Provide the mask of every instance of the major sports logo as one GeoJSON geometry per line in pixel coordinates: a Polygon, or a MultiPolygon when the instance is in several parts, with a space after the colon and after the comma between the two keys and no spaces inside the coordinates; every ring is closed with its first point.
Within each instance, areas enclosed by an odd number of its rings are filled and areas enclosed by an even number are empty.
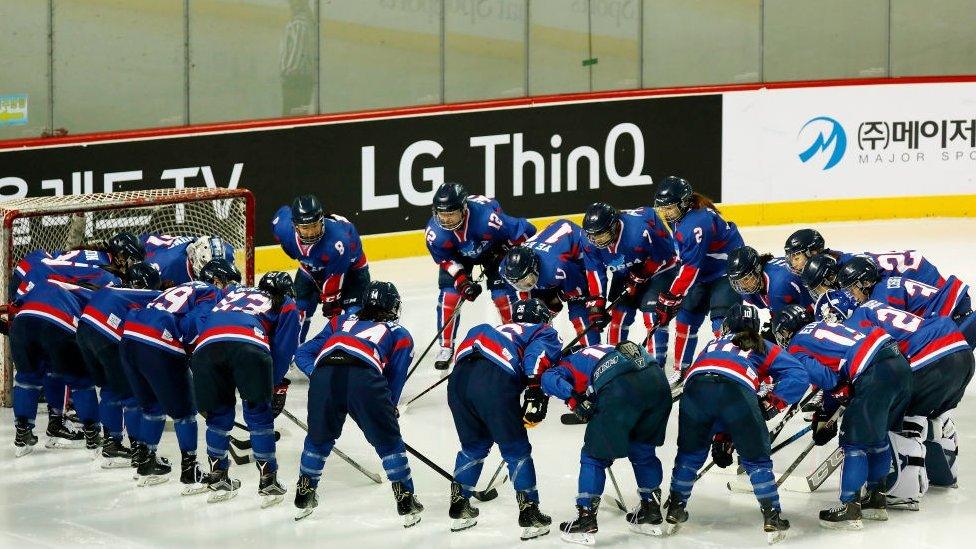
{"type": "Polygon", "coordinates": [[[797,139],[801,144],[805,144],[805,148],[798,155],[803,164],[815,159],[827,158],[821,170],[829,170],[838,164],[845,154],[847,146],[847,137],[843,126],[835,119],[825,116],[818,116],[807,121],[801,128],[798,133],[797,139]]]}

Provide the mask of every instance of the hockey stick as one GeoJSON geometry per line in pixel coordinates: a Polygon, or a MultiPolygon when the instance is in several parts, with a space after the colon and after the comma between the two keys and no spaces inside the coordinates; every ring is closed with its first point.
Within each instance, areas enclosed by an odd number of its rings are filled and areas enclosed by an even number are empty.
{"type": "Polygon", "coordinates": [[[844,452],[842,448],[838,447],[819,465],[806,478],[810,492],[816,491],[832,474],[843,462],[844,458],[844,452]]]}
{"type": "MultiPolygon", "coordinates": [[[[799,465],[802,461],[812,450],[816,444],[812,439],[806,448],[788,468],[775,483],[778,489],[789,476],[799,465]]],[[[845,409],[842,405],[834,413],[827,424],[837,422],[845,409]]]]}
{"type": "Polygon", "coordinates": [[[451,373],[448,373],[448,375],[440,379],[430,386],[412,398],[407,402],[400,408],[401,413],[405,413],[406,409],[414,402],[423,396],[431,391],[438,386],[446,381],[450,378],[451,373]]]}
{"type": "Polygon", "coordinates": [[[627,508],[623,501],[624,501],[622,494],[617,481],[611,467],[607,467],[607,471],[615,490],[617,496],[614,500],[614,504],[622,511],[626,514],[628,512],[627,508]]]}
{"type": "MultiPolygon", "coordinates": [[[[405,442],[404,443],[405,447],[408,452],[442,476],[452,482],[455,482],[455,478],[428,458],[422,454],[405,442]]],[[[484,502],[490,501],[498,497],[498,491],[494,488],[490,488],[483,491],[472,491],[472,496],[478,500],[484,502]]]]}
{"type": "MultiPolygon", "coordinates": [[[[489,481],[486,489],[481,492],[486,493],[491,491],[494,486],[495,481],[502,470],[506,463],[503,459],[499,464],[489,481]]],[[[499,484],[500,485],[507,481],[508,477],[507,474],[503,478],[499,484]]]]}
{"type": "MultiPolygon", "coordinates": [[[[454,311],[421,354],[416,360],[413,366],[409,369],[403,384],[410,378],[437,341],[438,341],[448,326],[452,326],[454,322],[458,319],[463,303],[468,300],[461,298],[458,303],[454,311]]],[[[485,276],[483,268],[480,275],[473,283],[480,285],[485,276]]]]}
{"type": "MultiPolygon", "coordinates": [[[[812,400],[821,390],[815,389],[798,402],[793,404],[787,411],[779,423],[770,431],[769,435],[771,444],[775,441],[783,430],[787,422],[798,413],[802,412],[802,407],[812,400]]],[[[736,472],[737,476],[746,473],[743,467],[739,465],[736,472]]],[[[786,445],[782,444],[774,448],[771,453],[777,451],[775,450],[786,445]]],[[[796,438],[792,438],[787,443],[796,440],[796,438]]]]}
{"type": "MultiPolygon", "coordinates": [[[[343,460],[369,478],[374,482],[378,484],[382,484],[382,478],[377,474],[367,470],[339,449],[337,447],[333,447],[332,452],[339,456],[343,460]]],[[[282,414],[284,415],[305,431],[308,432],[308,428],[307,424],[299,419],[286,409],[282,409],[282,414]]]]}
{"type": "Polygon", "coordinates": [[[245,465],[251,462],[251,457],[250,453],[242,455],[236,453],[233,444],[228,447],[229,454],[234,463],[238,465],[245,465]]]}
{"type": "MultiPolygon", "coordinates": [[[[252,450],[252,444],[250,438],[244,439],[238,439],[231,435],[229,435],[230,443],[238,449],[241,450],[252,450]]],[[[233,425],[249,433],[249,429],[245,424],[235,421],[233,425]]],[[[275,442],[280,440],[281,436],[280,431],[274,430],[275,442]]]]}

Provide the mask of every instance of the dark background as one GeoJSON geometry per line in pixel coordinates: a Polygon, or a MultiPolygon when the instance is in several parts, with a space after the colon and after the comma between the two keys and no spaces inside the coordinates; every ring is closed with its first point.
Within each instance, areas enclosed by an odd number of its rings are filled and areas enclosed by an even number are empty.
{"type": "MultiPolygon", "coordinates": [[[[415,160],[413,179],[419,191],[426,190],[420,174],[424,167],[444,166],[445,180],[462,182],[474,195],[484,193],[484,147],[470,147],[471,136],[523,132],[523,149],[539,152],[546,161],[546,193],[536,195],[531,163],[524,166],[523,196],[512,197],[512,143],[496,146],[496,196],[509,214],[527,217],[580,213],[592,202],[603,199],[621,208],[650,204],[654,186],[616,187],[609,182],[603,164],[605,138],[612,127],[621,122],[635,123],[643,132],[645,152],[643,173],[657,180],[672,173],[688,178],[696,190],[721,201],[721,95],[653,98],[496,110],[208,135],[18,151],[0,152],[0,178],[13,176],[29,181],[29,196],[52,194],[41,187],[41,179],[61,178],[69,190],[72,171],[94,170],[95,192],[102,190],[101,173],[143,169],[143,182],[116,185],[116,190],[134,190],[173,185],[158,178],[164,169],[210,165],[218,186],[226,186],[234,163],[245,163],[239,185],[253,191],[256,198],[256,245],[271,244],[270,222],[276,209],[300,193],[315,192],[329,209],[354,221],[362,235],[424,228],[431,213],[427,206],[411,206],[401,195],[399,209],[361,211],[361,146],[375,146],[376,195],[399,192],[398,173],[401,154],[408,145],[423,138],[436,141],[445,149],[437,159],[424,155],[415,160]],[[581,144],[595,148],[600,154],[600,187],[591,191],[586,160],[580,162],[577,191],[566,192],[565,162],[571,150],[581,144]],[[560,152],[563,168],[561,193],[550,193],[551,153],[560,152]],[[552,134],[560,134],[563,143],[555,150],[550,144],[552,134]]],[[[617,140],[616,163],[621,174],[629,173],[633,157],[632,139],[625,135],[617,140]]],[[[204,186],[203,177],[199,175],[186,186],[204,186]]]]}

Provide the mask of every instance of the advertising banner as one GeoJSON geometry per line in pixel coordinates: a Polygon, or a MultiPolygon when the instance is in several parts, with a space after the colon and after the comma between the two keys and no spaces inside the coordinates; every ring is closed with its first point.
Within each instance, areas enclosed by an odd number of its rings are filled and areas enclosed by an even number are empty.
{"type": "Polygon", "coordinates": [[[257,201],[256,245],[272,244],[269,225],[275,211],[301,193],[317,193],[330,211],[349,217],[364,235],[422,229],[429,218],[433,190],[444,181],[462,182],[470,193],[497,197],[510,214],[532,217],[581,213],[590,202],[603,200],[623,209],[651,203],[653,181],[674,173],[688,178],[697,190],[721,201],[722,98],[721,94],[646,98],[476,110],[420,116],[340,122],[115,142],[76,144],[34,149],[0,151],[0,198],[107,192],[153,188],[210,187],[249,188],[257,201]]]}

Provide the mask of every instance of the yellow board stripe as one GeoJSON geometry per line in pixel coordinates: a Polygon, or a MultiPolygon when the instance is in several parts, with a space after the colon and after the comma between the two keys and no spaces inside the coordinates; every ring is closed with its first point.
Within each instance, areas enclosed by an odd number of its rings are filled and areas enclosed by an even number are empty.
{"type": "MultiPolygon", "coordinates": [[[[932,217],[976,217],[976,195],[955,195],[949,196],[895,197],[786,202],[755,204],[718,204],[724,217],[740,226],[781,225],[781,224],[932,217]]],[[[362,236],[363,245],[369,261],[428,255],[422,230],[362,236]]],[[[275,270],[291,270],[297,268],[297,263],[286,256],[278,246],[262,246],[255,249],[255,271],[259,273],[275,270]]],[[[540,229],[556,219],[567,218],[579,223],[583,217],[580,213],[571,215],[534,218],[530,220],[540,229]]]]}

